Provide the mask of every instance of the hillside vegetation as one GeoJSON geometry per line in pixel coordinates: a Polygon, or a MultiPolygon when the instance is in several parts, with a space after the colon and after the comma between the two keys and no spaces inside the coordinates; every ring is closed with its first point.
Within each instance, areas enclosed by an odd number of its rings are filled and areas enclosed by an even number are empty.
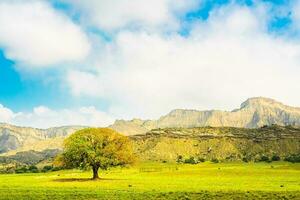
{"type": "MultiPolygon", "coordinates": [[[[242,161],[246,162],[255,161],[263,161],[267,162],[281,160],[286,160],[294,162],[299,162],[300,158],[300,128],[289,126],[284,127],[275,125],[253,129],[230,127],[209,127],[187,128],[173,128],[155,129],[150,131],[145,134],[137,135],[129,137],[133,143],[135,153],[141,161],[178,162],[183,162],[194,163],[206,161],[222,162],[235,161],[242,161]]],[[[31,164],[35,165],[42,161],[53,158],[62,148],[62,144],[63,138],[60,138],[59,143],[54,143],[58,146],[52,150],[34,151],[31,150],[12,153],[12,152],[0,156],[0,163],[5,164],[17,163],[18,166],[23,164],[27,165],[31,164]]]]}
{"type": "MultiPolygon", "coordinates": [[[[144,120],[136,119],[128,121],[122,120],[118,120],[109,127],[127,136],[145,134],[153,129],[166,128],[189,128],[210,126],[215,127],[258,128],[267,125],[277,124],[281,126],[290,126],[300,127],[300,108],[291,107],[271,99],[263,98],[250,98],[242,104],[240,108],[232,111],[231,112],[214,110],[206,111],[189,110],[181,109],[174,110],[156,120],[144,120]]],[[[11,155],[21,151],[28,151],[33,150],[38,151],[42,151],[46,149],[50,149],[61,148],[63,140],[71,134],[78,130],[86,128],[82,126],[72,126],[58,127],[46,129],[39,129],[27,127],[20,127],[12,125],[0,123],[0,154],[11,155]]],[[[251,130],[246,133],[251,135],[251,130]]]]}
{"type": "Polygon", "coordinates": [[[188,128],[177,128],[155,129],[143,135],[130,136],[134,142],[136,151],[142,160],[175,161],[180,157],[186,159],[192,157],[203,160],[203,159],[208,160],[217,159],[221,161],[232,161],[236,160],[251,161],[260,161],[262,158],[268,161],[264,156],[268,157],[270,160],[273,156],[277,156],[283,159],[294,154],[300,154],[300,129],[295,127],[289,126],[284,127],[275,125],[254,129],[228,127],[210,127],[188,128]]]}

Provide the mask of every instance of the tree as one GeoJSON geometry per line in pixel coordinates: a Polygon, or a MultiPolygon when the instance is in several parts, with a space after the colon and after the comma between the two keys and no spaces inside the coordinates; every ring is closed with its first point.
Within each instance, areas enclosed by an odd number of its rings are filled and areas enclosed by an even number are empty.
{"type": "Polygon", "coordinates": [[[110,167],[124,165],[133,163],[134,159],[133,149],[131,143],[127,137],[122,135],[111,129],[107,128],[87,128],[76,132],[69,137],[64,141],[64,150],[61,157],[63,164],[67,167],[80,167],[82,168],[91,167],[93,171],[93,179],[99,179],[98,172],[99,168],[105,170],[110,167]]]}
{"type": "Polygon", "coordinates": [[[273,155],[271,159],[273,161],[280,161],[280,156],[276,155],[273,155]]]}
{"type": "Polygon", "coordinates": [[[33,165],[32,165],[30,166],[29,166],[28,170],[30,171],[28,172],[34,173],[38,173],[39,171],[37,167],[33,165]]]}
{"type": "Polygon", "coordinates": [[[260,159],[260,161],[267,162],[271,162],[271,161],[268,156],[262,155],[260,159]]]}

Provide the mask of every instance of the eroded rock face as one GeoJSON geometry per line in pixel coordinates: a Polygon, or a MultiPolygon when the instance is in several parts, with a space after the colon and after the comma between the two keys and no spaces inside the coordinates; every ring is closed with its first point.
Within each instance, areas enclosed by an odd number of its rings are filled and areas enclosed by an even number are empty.
{"type": "Polygon", "coordinates": [[[0,154],[8,151],[16,149],[20,146],[20,142],[18,141],[17,137],[12,134],[11,133],[9,129],[0,129],[1,130],[0,135],[0,154]]]}
{"type": "Polygon", "coordinates": [[[33,149],[37,150],[41,149],[42,150],[51,147],[61,146],[61,142],[57,138],[64,138],[78,130],[82,129],[84,127],[76,126],[70,126],[53,128],[45,129],[38,129],[27,127],[20,127],[8,124],[1,123],[0,126],[0,153],[4,153],[10,151],[22,148],[23,147],[30,148],[25,150],[33,149]],[[52,143],[58,143],[56,145],[52,143]]]}
{"type": "MultiPolygon", "coordinates": [[[[110,127],[121,133],[128,135],[134,135],[145,134],[153,129],[164,128],[188,128],[209,126],[216,127],[232,127],[255,128],[267,125],[277,124],[282,126],[287,125],[300,126],[300,108],[290,107],[271,99],[263,98],[250,98],[242,104],[240,108],[232,111],[220,111],[216,110],[204,111],[177,109],[172,111],[168,114],[159,118],[158,120],[146,120],[134,119],[129,121],[123,120],[118,120],[112,125],[110,127]]],[[[38,129],[26,127],[21,127],[0,123],[0,154],[7,152],[15,153],[19,151],[28,151],[30,150],[41,151],[45,149],[58,149],[62,148],[62,143],[65,137],[85,127],[79,126],[71,126],[43,129],[38,129]]]]}
{"type": "Polygon", "coordinates": [[[143,134],[152,129],[172,127],[182,127],[187,128],[194,127],[209,126],[220,127],[225,126],[236,127],[255,128],[267,125],[277,124],[280,125],[287,125],[300,126],[300,108],[291,107],[271,99],[259,97],[255,98],[251,98],[242,103],[240,108],[232,111],[221,111],[217,110],[203,111],[191,110],[177,109],[162,117],[157,120],[144,120],[118,121],[110,127],[127,135],[143,134]]]}
{"type": "Polygon", "coordinates": [[[207,160],[215,159],[233,161],[245,159],[248,161],[252,161],[259,160],[263,156],[270,158],[275,155],[279,156],[282,159],[290,155],[294,154],[298,155],[300,152],[300,128],[290,126],[282,127],[284,126],[272,125],[254,129],[227,127],[210,127],[188,128],[173,128],[155,129],[150,131],[143,135],[129,136],[134,141],[135,149],[141,160],[162,161],[176,161],[179,155],[184,158],[194,157],[195,158],[201,158],[207,160]]]}

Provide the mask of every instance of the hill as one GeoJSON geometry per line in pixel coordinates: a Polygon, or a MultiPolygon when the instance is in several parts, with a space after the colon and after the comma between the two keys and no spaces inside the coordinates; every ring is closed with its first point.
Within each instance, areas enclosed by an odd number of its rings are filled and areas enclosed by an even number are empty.
{"type": "MultiPolygon", "coordinates": [[[[130,136],[129,137],[133,142],[135,152],[141,161],[176,162],[174,161],[186,162],[186,160],[190,160],[189,162],[208,160],[223,161],[236,161],[240,160],[247,161],[270,161],[275,155],[277,159],[283,160],[295,155],[298,163],[300,152],[300,128],[289,126],[284,127],[275,125],[252,129],[231,127],[206,127],[184,128],[175,128],[153,129],[145,134],[130,136]]],[[[60,142],[56,144],[52,150],[49,149],[37,151],[28,150],[19,152],[15,151],[7,153],[0,157],[0,162],[4,163],[35,164],[46,159],[52,158],[55,154],[59,152],[62,147],[63,138],[59,138],[60,142]]]]}
{"type": "Polygon", "coordinates": [[[239,109],[236,109],[232,111],[221,111],[217,110],[203,111],[179,109],[174,110],[156,120],[144,120],[136,119],[128,121],[122,120],[118,120],[112,125],[110,127],[124,134],[129,135],[143,134],[153,129],[162,128],[166,128],[181,127],[185,128],[209,126],[218,127],[233,127],[254,128],[258,128],[267,125],[277,124],[283,126],[287,125],[300,126],[300,108],[288,106],[268,98],[259,97],[255,98],[251,98],[242,103],[239,109]]]}
{"type": "MultiPolygon", "coordinates": [[[[136,151],[144,160],[175,160],[179,155],[184,157],[193,156],[209,159],[213,158],[235,160],[246,158],[250,160],[259,159],[259,157],[265,154],[269,156],[276,154],[283,157],[293,154],[298,154],[300,145],[299,139],[300,129],[300,108],[290,107],[271,99],[263,98],[251,98],[244,102],[239,109],[230,112],[213,110],[209,111],[183,110],[181,109],[175,110],[157,120],[145,120],[135,119],[130,121],[118,120],[110,127],[130,137],[134,142],[136,151]]],[[[19,152],[26,152],[30,151],[41,152],[48,149],[61,149],[63,140],[72,133],[85,127],[82,126],[72,126],[58,127],[46,129],[38,129],[27,127],[20,127],[2,123],[0,126],[0,153],[3,156],[12,156],[19,152]]]]}
{"type": "Polygon", "coordinates": [[[275,155],[283,159],[293,154],[300,154],[300,128],[289,126],[284,127],[276,125],[253,129],[229,127],[209,127],[187,128],[175,128],[155,129],[146,133],[147,134],[133,136],[129,137],[134,141],[136,151],[142,160],[163,161],[176,161],[177,157],[182,157],[182,159],[187,159],[191,157],[198,159],[210,160],[214,159],[231,161],[235,160],[254,161],[258,161],[264,156],[270,158],[275,155]]]}
{"type": "Polygon", "coordinates": [[[85,128],[81,126],[73,126],[57,127],[46,129],[39,129],[27,127],[21,127],[3,123],[0,123],[0,154],[3,153],[14,150],[22,151],[31,150],[41,150],[49,148],[55,148],[59,145],[61,140],[71,134],[77,130],[85,128]]]}

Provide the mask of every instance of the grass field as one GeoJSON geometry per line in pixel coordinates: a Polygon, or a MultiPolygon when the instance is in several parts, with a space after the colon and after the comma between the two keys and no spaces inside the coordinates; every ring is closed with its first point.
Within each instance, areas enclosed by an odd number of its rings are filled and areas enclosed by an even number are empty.
{"type": "Polygon", "coordinates": [[[91,172],[84,172],[77,170],[73,170],[34,174],[20,174],[0,175],[0,199],[90,199],[300,199],[300,164],[295,164],[283,162],[274,162],[272,163],[220,163],[216,164],[210,163],[203,163],[196,165],[181,165],[164,163],[143,163],[130,168],[118,168],[107,171],[100,172],[101,180],[95,181],[90,180],[91,172]]]}

